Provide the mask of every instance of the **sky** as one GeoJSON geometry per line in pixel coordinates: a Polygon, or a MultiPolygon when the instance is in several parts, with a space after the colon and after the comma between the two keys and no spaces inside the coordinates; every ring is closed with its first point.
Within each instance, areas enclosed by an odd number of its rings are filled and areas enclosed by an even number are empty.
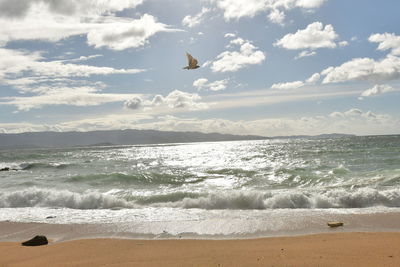
{"type": "Polygon", "coordinates": [[[81,131],[123,129],[149,129],[173,131],[191,131],[270,136],[339,133],[363,135],[388,134],[400,134],[400,0],[390,0],[155,0],[0,0],[0,127],[0,133],[13,133],[47,131],[81,131]],[[198,60],[200,68],[192,70],[183,69],[187,64],[186,51],[198,60]]]}

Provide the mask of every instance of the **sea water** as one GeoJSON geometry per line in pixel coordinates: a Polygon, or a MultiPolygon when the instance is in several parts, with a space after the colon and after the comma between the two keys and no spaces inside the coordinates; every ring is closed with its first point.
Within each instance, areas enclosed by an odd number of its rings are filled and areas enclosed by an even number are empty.
{"type": "Polygon", "coordinates": [[[348,137],[329,139],[271,139],[267,140],[128,146],[86,147],[51,149],[28,149],[0,150],[0,169],[8,167],[10,171],[0,171],[0,221],[23,222],[42,222],[56,224],[87,224],[108,225],[112,231],[125,232],[133,235],[200,236],[242,236],[300,231],[323,225],[326,220],[361,214],[391,213],[400,211],[400,136],[371,136],[367,137],[348,137]]]}

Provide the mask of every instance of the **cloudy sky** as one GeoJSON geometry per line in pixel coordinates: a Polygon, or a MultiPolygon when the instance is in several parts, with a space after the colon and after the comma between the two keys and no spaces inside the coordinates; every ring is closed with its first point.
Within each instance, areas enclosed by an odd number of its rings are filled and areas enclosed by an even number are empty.
{"type": "Polygon", "coordinates": [[[363,135],[400,133],[400,0],[390,0],[172,0],[0,0],[0,132],[11,133],[33,131],[79,131],[117,129],[145,129],[253,134],[266,136],[329,133],[337,132],[363,135]],[[182,70],[187,64],[186,51],[197,58],[201,67],[195,70],[182,70]]]}

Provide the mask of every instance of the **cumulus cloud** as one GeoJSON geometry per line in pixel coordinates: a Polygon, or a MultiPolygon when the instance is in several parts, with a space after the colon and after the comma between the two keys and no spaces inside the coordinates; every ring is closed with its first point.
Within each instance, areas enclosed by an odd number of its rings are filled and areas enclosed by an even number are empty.
{"type": "Polygon", "coordinates": [[[193,82],[193,86],[197,88],[199,91],[202,90],[218,91],[225,90],[227,86],[229,80],[228,79],[213,81],[215,82],[208,82],[208,79],[202,78],[198,79],[193,82]]]}
{"type": "Polygon", "coordinates": [[[370,36],[368,40],[371,42],[379,43],[379,45],[377,49],[383,51],[387,50],[391,50],[390,54],[399,56],[400,54],[400,36],[398,36],[392,33],[384,33],[382,34],[374,34],[370,36]]]}
{"type": "Polygon", "coordinates": [[[186,26],[191,28],[196,26],[202,22],[204,18],[205,14],[206,14],[211,10],[208,8],[203,7],[201,11],[202,12],[200,12],[194,16],[188,15],[184,17],[182,21],[182,25],[186,26]]]}
{"type": "Polygon", "coordinates": [[[309,77],[306,81],[306,83],[310,84],[314,84],[318,82],[320,79],[321,75],[318,73],[314,73],[313,75],[309,77]]]}
{"type": "Polygon", "coordinates": [[[141,108],[143,100],[141,100],[143,99],[139,97],[135,97],[131,99],[130,99],[126,101],[125,100],[124,107],[128,109],[136,110],[140,108],[141,108]]]}
{"type": "Polygon", "coordinates": [[[206,104],[200,102],[201,98],[198,94],[193,94],[176,90],[174,90],[165,97],[162,102],[166,104],[168,107],[173,108],[179,108],[177,109],[183,108],[193,110],[202,109],[207,107],[206,104]]]}
{"type": "Polygon", "coordinates": [[[146,14],[139,19],[135,20],[127,20],[103,24],[102,27],[99,27],[88,32],[87,37],[88,44],[98,48],[103,47],[107,47],[114,50],[123,50],[129,48],[136,48],[145,45],[148,41],[149,38],[159,32],[178,31],[173,29],[169,29],[167,25],[157,22],[156,18],[150,15],[146,14]]]}
{"type": "Polygon", "coordinates": [[[277,9],[273,9],[268,16],[268,19],[272,22],[278,24],[283,25],[283,23],[285,19],[285,14],[284,12],[277,9]]]}
{"type": "Polygon", "coordinates": [[[25,1],[2,0],[0,3],[0,22],[2,26],[0,29],[0,45],[13,40],[37,40],[56,41],[76,35],[86,35],[88,43],[96,48],[105,47],[116,50],[120,50],[128,48],[134,48],[145,45],[150,37],[159,32],[168,32],[177,31],[162,23],[158,22],[156,18],[145,13],[141,18],[137,19],[117,17],[115,13],[126,9],[133,8],[142,3],[142,0],[107,1],[97,0],[90,1],[68,0],[52,1],[54,0],[39,0],[25,1]]]}
{"type": "Polygon", "coordinates": [[[179,90],[175,90],[164,96],[158,94],[151,97],[137,96],[132,97],[125,101],[124,106],[125,108],[134,110],[143,109],[144,111],[156,113],[170,112],[174,110],[198,110],[207,108],[209,106],[207,104],[201,101],[203,99],[198,94],[185,92],[179,90]]]}
{"type": "Polygon", "coordinates": [[[326,76],[323,81],[324,84],[332,83],[336,83],[350,81],[368,81],[376,83],[380,83],[386,81],[395,80],[400,78],[400,57],[389,55],[382,59],[377,61],[373,59],[369,58],[356,58],[346,62],[341,65],[337,67],[329,67],[320,73],[326,76]]]}
{"type": "Polygon", "coordinates": [[[361,94],[361,97],[367,97],[374,96],[382,94],[393,91],[394,90],[393,87],[389,86],[390,85],[386,85],[382,84],[384,85],[376,85],[373,87],[365,91],[361,94]]]}
{"type": "Polygon", "coordinates": [[[227,51],[223,52],[217,56],[216,60],[211,63],[211,70],[214,72],[234,72],[247,67],[251,65],[255,65],[260,64],[266,59],[265,54],[256,47],[249,40],[245,40],[239,38],[230,41],[230,45],[234,45],[239,46],[239,51],[227,51]]]}
{"type": "Polygon", "coordinates": [[[199,89],[200,89],[206,86],[208,82],[208,79],[204,78],[199,78],[201,79],[198,79],[193,82],[193,86],[199,89]]]}
{"type": "Polygon", "coordinates": [[[210,0],[208,1],[216,5],[219,9],[223,10],[225,20],[230,21],[228,20],[238,19],[246,17],[253,17],[261,13],[269,13],[268,17],[271,22],[275,23],[282,24],[285,17],[285,11],[291,10],[295,8],[299,8],[305,10],[312,10],[320,7],[326,0],[210,0]]]}
{"type": "Polygon", "coordinates": [[[282,38],[274,43],[274,45],[287,49],[293,50],[304,49],[312,49],[312,50],[320,48],[334,48],[338,45],[334,42],[338,37],[332,25],[328,25],[324,26],[321,22],[315,22],[308,25],[305,29],[299,30],[295,33],[290,33],[286,35],[282,38]]]}

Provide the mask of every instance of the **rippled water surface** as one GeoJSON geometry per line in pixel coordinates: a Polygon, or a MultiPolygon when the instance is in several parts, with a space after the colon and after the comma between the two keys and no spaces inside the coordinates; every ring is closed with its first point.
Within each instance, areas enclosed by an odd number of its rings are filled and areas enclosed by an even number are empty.
{"type": "Polygon", "coordinates": [[[162,145],[103,147],[56,149],[0,150],[0,169],[8,167],[12,170],[0,172],[0,220],[40,221],[47,213],[78,214],[82,216],[67,216],[63,223],[100,221],[105,222],[128,220],[141,221],[139,217],[134,219],[132,214],[142,214],[147,221],[159,221],[163,218],[169,222],[189,220],[201,221],[203,217],[216,218],[222,214],[250,218],[261,216],[256,212],[291,211],[303,209],[333,211],[355,209],[366,212],[370,209],[400,208],[400,136],[375,136],[371,137],[350,137],[335,139],[290,139],[162,145]],[[111,217],[107,210],[118,211],[111,217]]]}

